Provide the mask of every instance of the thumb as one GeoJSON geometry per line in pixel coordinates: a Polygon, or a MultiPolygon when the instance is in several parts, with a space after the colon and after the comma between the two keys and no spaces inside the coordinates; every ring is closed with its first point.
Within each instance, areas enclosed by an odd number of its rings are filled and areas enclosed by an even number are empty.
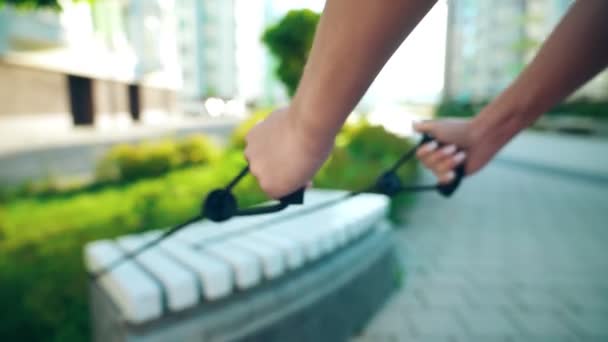
{"type": "Polygon", "coordinates": [[[414,130],[420,133],[426,133],[432,135],[436,135],[434,134],[435,128],[435,122],[431,120],[424,120],[426,121],[415,122],[413,125],[414,130]]]}

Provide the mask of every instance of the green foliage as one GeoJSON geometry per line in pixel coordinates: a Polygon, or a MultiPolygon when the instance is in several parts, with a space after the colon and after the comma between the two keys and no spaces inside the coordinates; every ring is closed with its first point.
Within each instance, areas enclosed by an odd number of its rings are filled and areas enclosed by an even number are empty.
{"type": "MultiPolygon", "coordinates": [[[[86,284],[87,280],[82,260],[83,245],[90,241],[171,226],[197,214],[204,196],[219,185],[225,184],[245,165],[241,150],[231,150],[214,159],[198,152],[210,150],[207,139],[193,138],[173,145],[163,142],[155,148],[155,152],[145,152],[154,155],[155,172],[168,166],[167,151],[180,155],[181,163],[192,166],[175,169],[154,178],[139,179],[129,182],[110,184],[98,189],[35,197],[14,198],[0,207],[0,303],[11,310],[0,310],[0,336],[7,341],[82,341],[90,339],[86,284]]],[[[316,186],[327,188],[358,189],[368,185],[387,166],[412,145],[406,140],[395,136],[378,127],[362,122],[354,125],[347,125],[340,135],[341,142],[315,179],[316,186]]],[[[258,203],[265,199],[253,177],[245,177],[235,190],[239,203],[244,206],[258,203]]],[[[132,160],[140,157],[136,147],[121,146],[116,153],[129,161],[119,161],[132,168],[138,168],[132,160]]],[[[406,181],[415,176],[415,166],[409,165],[399,172],[406,181]]],[[[253,123],[247,122],[236,131],[242,132],[253,123]]],[[[149,148],[151,144],[140,145],[149,148]]]]}
{"type": "Polygon", "coordinates": [[[221,154],[221,149],[213,140],[208,137],[201,135],[193,135],[179,142],[177,147],[180,154],[180,166],[192,166],[201,164],[210,163],[219,159],[221,154]]]}
{"type": "MultiPolygon", "coordinates": [[[[327,161],[317,175],[314,181],[315,186],[323,188],[335,188],[351,190],[358,190],[363,189],[373,183],[380,174],[398,160],[400,156],[414,146],[410,141],[388,132],[380,126],[373,126],[363,122],[355,125],[346,125],[340,137],[343,146],[337,145],[327,161]]],[[[399,175],[406,180],[412,180],[416,173],[416,163],[409,163],[400,168],[399,175]]]]}
{"type": "Polygon", "coordinates": [[[294,94],[300,80],[312,43],[320,15],[310,10],[303,9],[289,11],[278,23],[266,29],[262,37],[262,40],[279,62],[276,73],[280,81],[285,85],[290,96],[294,94]]]}
{"type": "Polygon", "coordinates": [[[98,173],[98,179],[105,181],[114,180],[132,181],[140,178],[160,176],[175,167],[179,164],[179,155],[176,143],[168,141],[158,143],[148,143],[137,146],[126,144],[119,145],[112,147],[109,151],[102,159],[97,169],[98,173]]]}
{"type": "Polygon", "coordinates": [[[0,0],[0,9],[5,5],[11,5],[18,9],[26,10],[47,9],[60,10],[61,8],[58,0],[0,0]]]}
{"type": "Polygon", "coordinates": [[[563,115],[584,117],[607,120],[608,118],[608,101],[596,101],[588,99],[579,99],[570,101],[559,104],[552,108],[547,114],[551,116],[559,116],[563,115]]]}
{"type": "Polygon", "coordinates": [[[444,101],[437,106],[435,110],[435,117],[439,118],[452,117],[458,117],[465,118],[474,116],[486,103],[485,102],[479,103],[475,103],[463,101],[444,101]]]}
{"type": "MultiPolygon", "coordinates": [[[[0,300],[3,306],[12,310],[0,310],[0,335],[5,340],[33,340],[81,341],[88,340],[88,317],[86,291],[86,279],[82,263],[82,247],[88,241],[115,237],[120,235],[167,227],[187,219],[198,212],[201,199],[212,189],[228,182],[229,178],[244,164],[241,155],[232,154],[215,164],[198,166],[177,170],[155,179],[145,179],[93,192],[84,192],[63,196],[14,200],[7,204],[0,213],[0,300]]],[[[256,186],[254,180],[249,177],[236,189],[240,204],[247,205],[259,202],[265,198],[256,186]]]]}
{"type": "Polygon", "coordinates": [[[123,144],[112,147],[103,157],[97,165],[96,177],[99,182],[131,181],[143,178],[157,177],[179,167],[197,165],[211,162],[219,157],[221,150],[210,138],[200,135],[196,135],[177,142],[167,140],[154,143],[146,143],[138,145],[123,144]]]}
{"type": "MultiPolygon", "coordinates": [[[[545,115],[552,116],[561,116],[563,115],[585,117],[599,119],[608,119],[608,102],[586,99],[579,99],[571,101],[563,102],[550,109],[545,115]]],[[[438,105],[435,112],[435,117],[471,117],[479,112],[488,102],[484,101],[478,103],[474,103],[461,101],[445,101],[438,105]]]]}
{"type": "MultiPolygon", "coordinates": [[[[349,190],[359,190],[364,189],[374,182],[383,171],[390,167],[407,151],[413,147],[412,142],[388,132],[380,126],[373,126],[365,121],[360,121],[359,123],[346,125],[338,136],[336,147],[327,161],[315,177],[314,182],[315,187],[324,188],[335,188],[349,190]]],[[[392,198],[389,218],[396,223],[404,223],[403,211],[413,203],[413,197],[409,194],[402,194],[392,198]]],[[[399,177],[406,183],[415,181],[417,174],[417,166],[414,161],[403,165],[398,171],[399,177]]]]}

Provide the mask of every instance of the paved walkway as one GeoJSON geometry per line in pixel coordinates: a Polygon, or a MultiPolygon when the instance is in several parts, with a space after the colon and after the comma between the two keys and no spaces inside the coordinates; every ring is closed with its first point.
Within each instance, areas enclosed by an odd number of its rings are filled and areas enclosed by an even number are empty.
{"type": "Polygon", "coordinates": [[[234,119],[177,118],[172,122],[162,125],[139,124],[123,130],[114,129],[102,129],[98,127],[83,127],[73,128],[70,124],[63,128],[50,124],[48,129],[44,128],[45,121],[37,122],[33,119],[29,120],[23,120],[18,124],[8,125],[0,119],[0,180],[0,187],[5,184],[19,185],[24,182],[30,180],[52,179],[56,180],[66,176],[70,178],[78,177],[89,178],[94,174],[95,166],[98,160],[110,146],[119,143],[130,143],[140,141],[156,140],[168,137],[184,136],[196,133],[202,133],[222,140],[229,135],[237,123],[234,119]],[[31,122],[31,127],[27,126],[31,122]]]}
{"type": "MultiPolygon", "coordinates": [[[[599,341],[608,341],[608,183],[599,179],[583,180],[568,174],[497,161],[475,177],[468,180],[452,199],[446,200],[434,195],[421,195],[415,208],[409,212],[408,222],[397,233],[397,243],[403,254],[407,272],[405,286],[393,296],[356,341],[599,341]]],[[[537,140],[538,147],[548,151],[550,147],[537,140]]],[[[513,144],[511,149],[524,145],[513,144]]],[[[608,156],[608,147],[602,155],[608,156]]]]}

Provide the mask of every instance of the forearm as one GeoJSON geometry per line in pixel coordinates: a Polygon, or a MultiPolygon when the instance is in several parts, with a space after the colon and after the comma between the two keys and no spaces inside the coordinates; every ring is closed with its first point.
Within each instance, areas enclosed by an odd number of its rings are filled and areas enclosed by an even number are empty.
{"type": "Polygon", "coordinates": [[[328,0],[319,24],[309,58],[300,83],[292,102],[292,109],[298,123],[315,134],[318,139],[333,139],[348,115],[353,109],[383,66],[396,49],[433,5],[436,0],[384,0],[380,1],[358,0],[328,0]]]}
{"type": "Polygon", "coordinates": [[[516,81],[474,119],[474,124],[480,127],[479,131],[486,132],[501,142],[505,142],[522,129],[534,122],[538,117],[565,98],[584,83],[605,68],[608,62],[608,2],[604,0],[579,0],[574,3],[569,11],[541,48],[537,55],[516,81]]]}

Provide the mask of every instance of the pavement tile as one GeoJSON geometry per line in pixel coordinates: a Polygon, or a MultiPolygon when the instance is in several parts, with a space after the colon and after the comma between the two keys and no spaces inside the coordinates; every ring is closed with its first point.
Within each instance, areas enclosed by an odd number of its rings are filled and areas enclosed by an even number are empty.
{"type": "Polygon", "coordinates": [[[409,318],[412,324],[413,331],[415,332],[416,336],[437,337],[443,337],[447,338],[455,336],[463,336],[466,332],[460,319],[452,312],[445,310],[427,310],[409,318]]]}
{"type": "Polygon", "coordinates": [[[568,321],[586,338],[584,339],[591,338],[600,339],[604,338],[608,342],[608,314],[602,313],[579,313],[575,314],[571,314],[567,315],[568,321]]]}
{"type": "Polygon", "coordinates": [[[521,330],[525,334],[534,336],[538,336],[568,338],[572,339],[576,337],[576,333],[567,323],[566,316],[549,312],[541,313],[537,313],[517,312],[510,315],[521,330]]]}
{"type": "Polygon", "coordinates": [[[513,335],[518,331],[516,325],[509,319],[505,313],[499,310],[461,310],[460,314],[465,322],[467,330],[472,336],[482,336],[507,337],[513,335]]]}
{"type": "MultiPolygon", "coordinates": [[[[474,177],[468,179],[449,201],[431,193],[420,196],[408,215],[407,226],[397,231],[396,241],[398,248],[405,251],[406,272],[412,271],[412,276],[384,310],[399,314],[387,315],[380,311],[362,336],[377,336],[379,340],[414,341],[489,342],[496,341],[529,342],[608,342],[608,259],[606,253],[608,242],[608,200],[608,184],[579,181],[575,178],[498,161],[489,165],[474,177]]],[[[551,144],[537,148],[553,151],[551,144]]],[[[578,158],[587,156],[583,151],[578,158]]]]}

